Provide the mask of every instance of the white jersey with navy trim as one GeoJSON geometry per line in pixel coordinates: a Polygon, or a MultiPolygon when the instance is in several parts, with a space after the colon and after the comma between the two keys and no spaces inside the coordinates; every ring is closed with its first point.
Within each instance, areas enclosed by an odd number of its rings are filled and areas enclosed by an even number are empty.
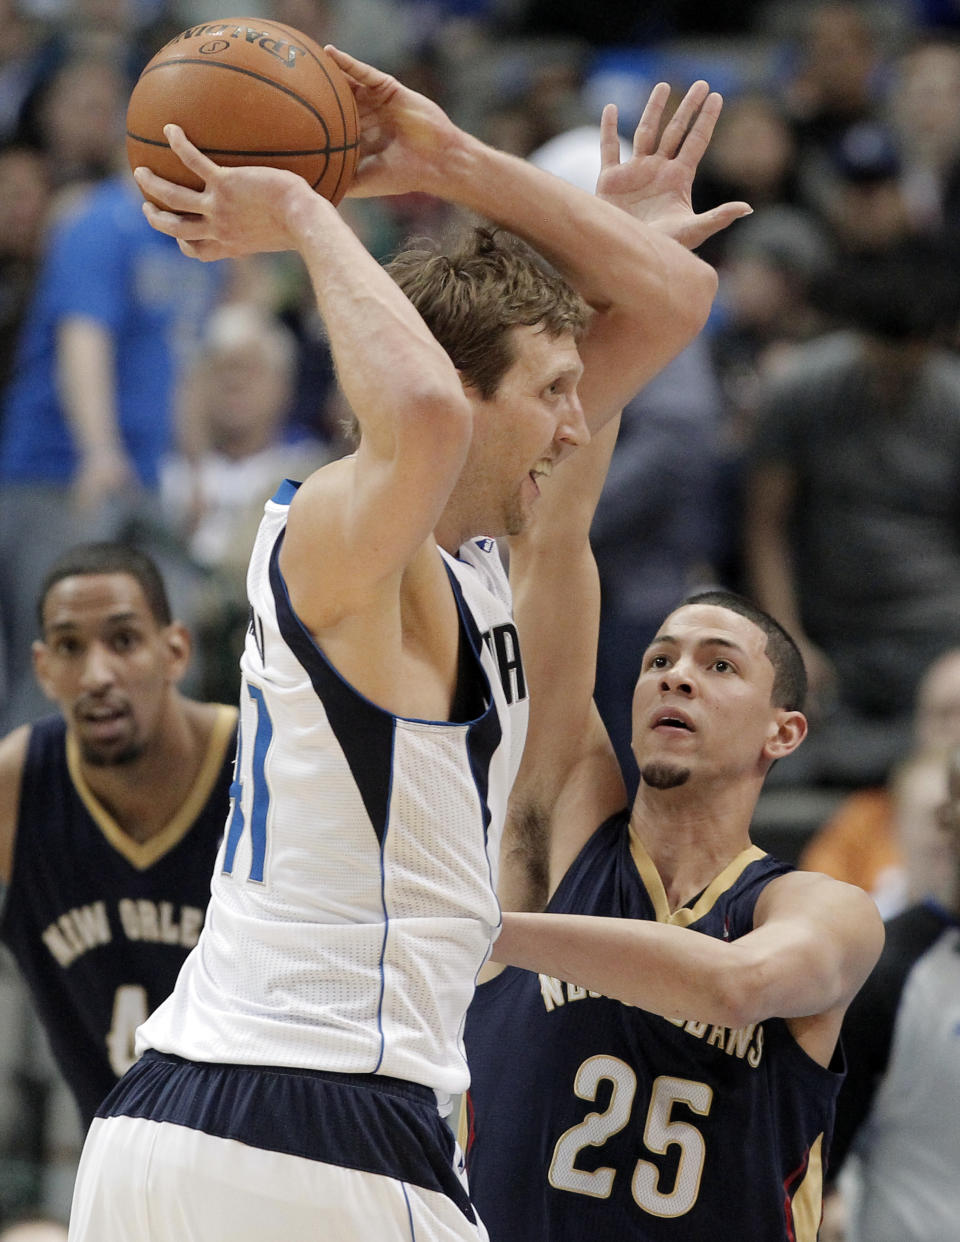
{"type": "Polygon", "coordinates": [[[475,540],[455,558],[443,554],[460,614],[462,656],[458,701],[477,704],[461,723],[399,718],[372,704],[342,679],[295,616],[277,563],[294,486],[286,483],[266,506],[248,572],[251,621],[242,662],[240,737],[231,813],[214,873],[207,921],[200,942],[185,964],[173,994],[139,1031],[138,1050],[150,1047],[195,1061],[285,1066],[350,1073],[377,1073],[427,1085],[441,1095],[463,1091],[469,1083],[461,1036],[475,981],[501,921],[496,891],[498,852],[508,796],[522,752],[527,716],[526,690],[504,572],[493,540],[475,540]]]}

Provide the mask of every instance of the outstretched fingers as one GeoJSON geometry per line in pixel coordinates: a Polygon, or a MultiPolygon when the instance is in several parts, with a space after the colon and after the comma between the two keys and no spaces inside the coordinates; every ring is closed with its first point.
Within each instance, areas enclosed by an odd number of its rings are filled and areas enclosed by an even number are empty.
{"type": "Polygon", "coordinates": [[[703,80],[698,80],[690,86],[664,129],[659,146],[660,153],[670,158],[677,156],[683,146],[710,92],[708,84],[703,80]]]}
{"type": "Polygon", "coordinates": [[[664,110],[670,95],[669,83],[659,82],[652,90],[633,135],[633,151],[635,156],[640,157],[652,154],[657,148],[657,141],[664,110]]]}
{"type": "Polygon", "coordinates": [[[675,157],[689,166],[692,172],[696,170],[710,142],[723,105],[722,97],[716,92],[709,92],[704,99],[694,120],[685,133],[675,157]]]}
{"type": "Polygon", "coordinates": [[[602,170],[619,165],[621,157],[621,145],[618,127],[618,110],[616,104],[609,103],[604,106],[601,114],[600,127],[600,157],[602,170]]]}

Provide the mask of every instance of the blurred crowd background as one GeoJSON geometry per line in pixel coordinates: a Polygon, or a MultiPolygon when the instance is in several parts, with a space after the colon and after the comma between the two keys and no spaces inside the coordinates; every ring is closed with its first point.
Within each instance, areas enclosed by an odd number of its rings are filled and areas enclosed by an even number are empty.
{"type": "MultiPolygon", "coordinates": [[[[258,514],[280,477],[299,477],[344,450],[338,394],[304,270],[290,254],[201,266],[145,225],[124,152],[125,102],[141,68],[160,46],[190,23],[237,14],[276,18],[370,61],[435,99],[465,128],[592,190],[598,165],[596,128],[603,103],[615,101],[628,140],[652,84],[667,79],[678,97],[700,76],[725,95],[724,113],[697,180],[698,210],[730,198],[750,201],[755,213],[704,246],[721,279],[708,328],[629,408],[594,531],[604,596],[597,698],[629,769],[629,693],[653,625],[691,589],[717,583],[747,593],[785,622],[802,644],[811,677],[811,739],[772,773],[754,825],[757,842],[787,858],[863,883],[890,914],[912,897],[905,850],[923,850],[944,785],[943,750],[960,740],[960,9],[957,0],[797,3],[786,0],[659,0],[294,0],[241,4],[179,0],[0,0],[0,734],[49,710],[34,685],[29,655],[38,585],[53,556],[80,538],[126,538],[154,554],[197,644],[189,692],[232,703],[246,614],[243,574],[258,514]]],[[[32,1209],[65,1215],[81,1135],[12,966],[0,958],[0,1221],[32,1209]]],[[[388,200],[346,200],[342,209],[374,255],[385,258],[410,235],[434,235],[453,222],[448,205],[414,194],[388,200]]]]}

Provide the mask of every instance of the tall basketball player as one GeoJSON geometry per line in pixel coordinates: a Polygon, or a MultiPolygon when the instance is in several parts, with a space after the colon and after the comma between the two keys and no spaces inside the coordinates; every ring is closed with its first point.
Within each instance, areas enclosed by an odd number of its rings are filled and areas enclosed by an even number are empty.
{"type": "MultiPolygon", "coordinates": [[[[335,210],[293,175],[263,168],[220,169],[171,127],[170,145],[206,186],[193,192],[141,171],[140,184],[173,210],[146,208],[149,220],[201,260],[292,247],[309,269],[342,387],[361,429],[357,451],[295,486],[285,483],[267,505],[247,576],[252,615],[242,666],[240,757],[230,820],[215,871],[208,924],[170,999],[140,1031],[141,1059],[106,1101],[87,1138],[74,1203],[70,1237],[101,1242],[251,1242],[278,1238],[479,1240],[487,1236],[466,1192],[442,1110],[469,1082],[461,1039],[465,1012],[501,918],[496,889],[501,830],[527,727],[527,682],[494,537],[522,532],[539,500],[542,482],[701,328],[716,288],[716,274],[668,234],[700,228],[704,237],[747,210],[733,203],[693,225],[687,189],[721,105],[703,82],[688,92],[665,150],[650,167],[666,86],[637,136],[636,158],[610,169],[612,203],[590,195],[464,134],[435,105],[373,68],[334,52],[355,87],[363,129],[358,193],[428,192],[464,206],[523,239],[480,228],[445,251],[407,252],[384,273],[335,210]]],[[[615,109],[607,110],[603,148],[619,162],[615,109]]]]}

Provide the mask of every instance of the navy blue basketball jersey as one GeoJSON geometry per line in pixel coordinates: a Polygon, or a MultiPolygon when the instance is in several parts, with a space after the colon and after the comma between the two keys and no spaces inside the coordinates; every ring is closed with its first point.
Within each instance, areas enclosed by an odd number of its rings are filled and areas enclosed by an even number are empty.
{"type": "Polygon", "coordinates": [[[208,902],[211,874],[227,814],[233,770],[236,711],[222,707],[196,784],[175,816],[160,833],[140,844],[132,840],[97,801],[82,777],[75,746],[61,717],[48,717],[32,726],[23,776],[11,877],[0,921],[0,937],[12,951],[47,1032],[56,1062],[74,1095],[86,1127],[103,1098],[132,1063],[135,1029],[172,989],[182,963],[197,940],[208,902]]]}
{"type": "MultiPolygon", "coordinates": [[[[590,1242],[611,1238],[663,1242],[727,1239],[743,1242],[814,1242],[820,1222],[823,1167],[842,1073],[820,1067],[798,1046],[782,1018],[737,1029],[661,1017],[545,976],[509,967],[478,989],[467,1019],[465,1042],[473,1081],[466,1102],[466,1155],[471,1194],[493,1242],[590,1242]]],[[[601,825],[565,876],[548,910],[671,922],[717,938],[733,940],[752,930],[755,902],[767,882],[791,869],[753,846],[742,852],[687,906],[670,914],[660,877],[622,812],[601,825]]]]}

